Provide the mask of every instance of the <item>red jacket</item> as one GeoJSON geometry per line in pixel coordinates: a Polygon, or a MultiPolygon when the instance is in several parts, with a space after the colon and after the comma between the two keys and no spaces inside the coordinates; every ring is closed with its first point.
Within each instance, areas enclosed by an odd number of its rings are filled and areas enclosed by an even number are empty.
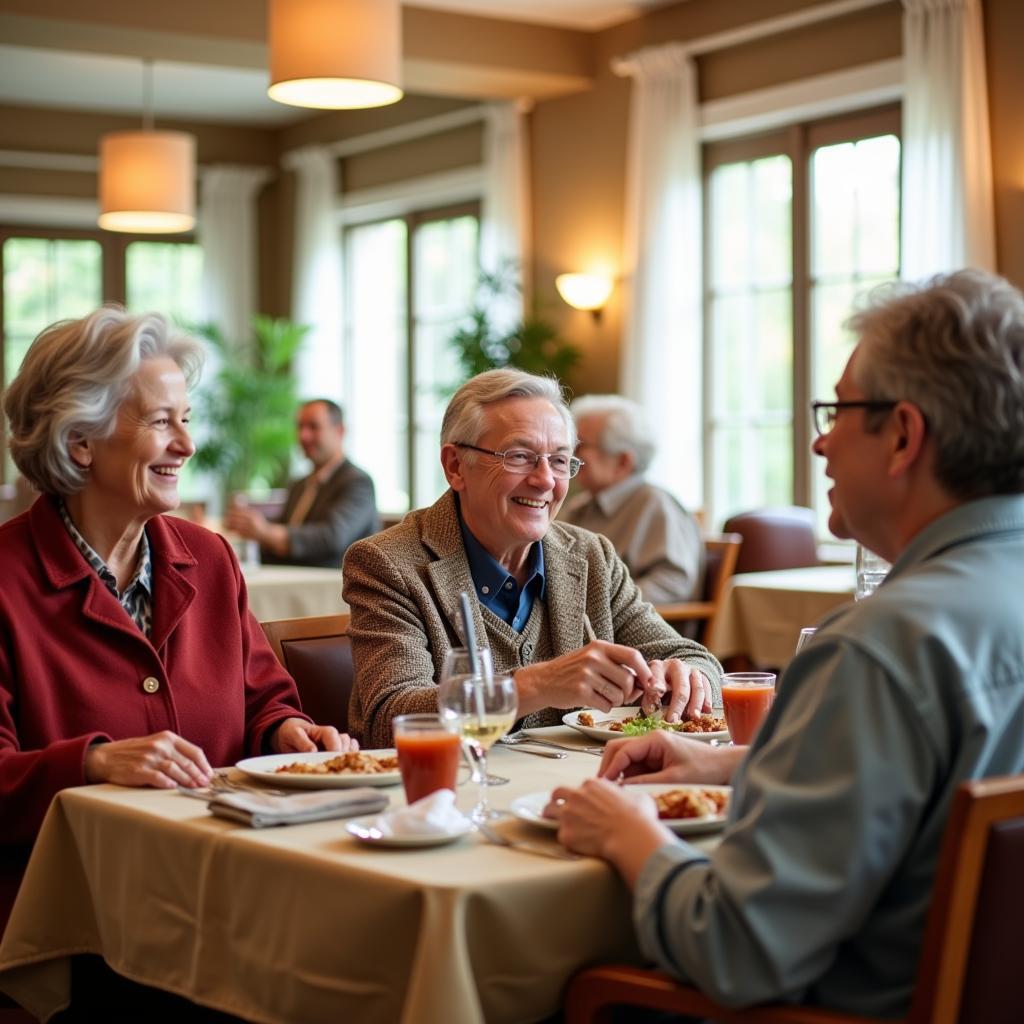
{"type": "Polygon", "coordinates": [[[153,613],[151,638],[145,637],[73,544],[52,498],[40,498],[28,511],[0,526],[0,933],[6,920],[27,854],[54,794],[64,787],[84,784],[84,755],[91,740],[130,738],[169,729],[201,747],[213,766],[231,765],[244,756],[260,753],[263,734],[272,723],[301,713],[296,687],[276,659],[247,604],[246,588],[231,548],[222,537],[183,520],[159,516],[147,523],[153,570],[153,613]]]}

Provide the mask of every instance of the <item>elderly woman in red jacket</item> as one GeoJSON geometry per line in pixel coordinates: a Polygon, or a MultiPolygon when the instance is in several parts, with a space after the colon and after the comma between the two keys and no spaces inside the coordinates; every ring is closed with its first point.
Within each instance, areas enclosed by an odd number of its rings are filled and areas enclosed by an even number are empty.
{"type": "Polygon", "coordinates": [[[199,372],[203,350],[157,315],[135,316],[107,306],[80,320],[57,323],[35,339],[4,399],[11,453],[18,468],[43,494],[28,511],[0,526],[0,926],[2,930],[26,855],[53,795],[62,788],[96,781],[165,788],[203,786],[211,780],[211,765],[231,764],[250,753],[355,749],[355,742],[329,725],[315,725],[302,714],[294,682],[280,667],[247,605],[246,587],[231,548],[222,537],[167,514],[179,506],[178,477],[194,449],[188,430],[190,411],[187,389],[199,372]]]}

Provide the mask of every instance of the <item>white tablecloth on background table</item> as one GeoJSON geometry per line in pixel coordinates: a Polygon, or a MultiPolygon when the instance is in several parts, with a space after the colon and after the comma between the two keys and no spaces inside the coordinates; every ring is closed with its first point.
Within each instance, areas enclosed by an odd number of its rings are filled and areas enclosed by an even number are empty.
{"type": "Polygon", "coordinates": [[[310,567],[271,565],[242,566],[249,597],[249,606],[258,620],[262,621],[331,614],[348,611],[348,607],[342,598],[342,575],[340,570],[310,567]]]}

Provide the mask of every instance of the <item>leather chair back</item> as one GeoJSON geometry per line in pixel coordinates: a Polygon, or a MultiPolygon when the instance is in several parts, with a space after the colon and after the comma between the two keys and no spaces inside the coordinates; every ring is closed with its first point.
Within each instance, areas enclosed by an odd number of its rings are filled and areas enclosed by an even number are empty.
{"type": "Polygon", "coordinates": [[[798,506],[786,506],[756,510],[736,515],[727,520],[723,532],[741,534],[743,542],[735,570],[740,573],[813,566],[819,564],[816,539],[814,514],[811,509],[798,506]]]}

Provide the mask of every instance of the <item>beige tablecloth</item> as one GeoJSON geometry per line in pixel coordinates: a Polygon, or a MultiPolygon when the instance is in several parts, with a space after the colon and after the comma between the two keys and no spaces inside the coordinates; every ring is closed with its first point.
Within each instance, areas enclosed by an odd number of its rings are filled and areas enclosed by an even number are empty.
{"type": "MultiPolygon", "coordinates": [[[[175,793],[93,786],[60,793],[46,818],[0,951],[0,985],[43,1018],[67,1002],[70,954],[100,952],[119,973],[261,1023],[479,1024],[538,1020],[556,1011],[567,979],[588,962],[638,958],[626,890],[613,870],[598,860],[561,861],[488,845],[475,833],[448,847],[393,850],[366,847],[347,835],[340,820],[257,831],[210,817],[203,803],[175,793]]],[[[513,781],[492,791],[494,806],[505,809],[515,796],[581,780],[597,771],[598,757],[577,752],[558,762],[498,747],[490,767],[513,781]]],[[[500,827],[543,843],[555,842],[545,831],[512,819],[500,827]]],[[[459,806],[468,810],[476,794],[468,783],[459,789],[459,806]]],[[[402,803],[401,787],[388,789],[393,804],[402,803]]]]}
{"type": "Polygon", "coordinates": [[[242,566],[248,592],[250,608],[259,621],[264,621],[347,612],[349,606],[341,599],[342,577],[340,570],[311,567],[299,567],[272,565],[242,566]]]}
{"type": "Polygon", "coordinates": [[[784,667],[792,657],[801,628],[814,625],[830,610],[853,599],[855,576],[853,566],[843,565],[738,574],[731,579],[724,603],[709,641],[709,647],[720,658],[746,654],[758,666],[784,667]]]}

